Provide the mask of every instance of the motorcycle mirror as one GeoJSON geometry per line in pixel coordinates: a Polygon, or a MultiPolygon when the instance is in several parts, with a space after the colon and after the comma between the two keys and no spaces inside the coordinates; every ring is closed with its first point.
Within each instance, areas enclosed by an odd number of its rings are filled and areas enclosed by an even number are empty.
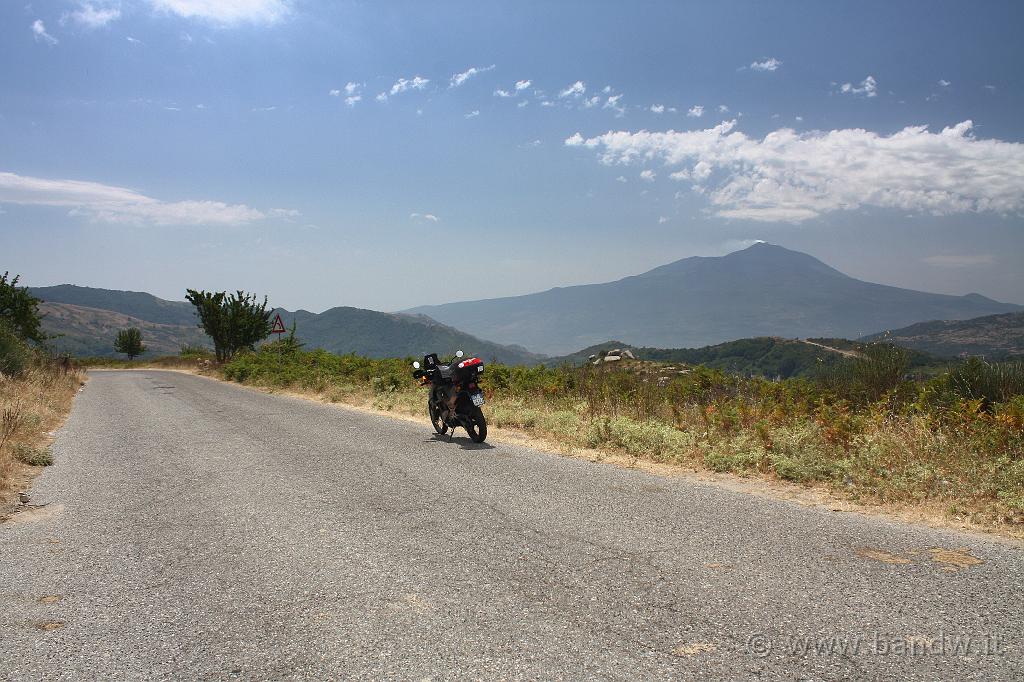
{"type": "Polygon", "coordinates": [[[464,356],[464,352],[461,350],[457,350],[455,355],[456,355],[457,358],[461,358],[464,356]]]}
{"type": "Polygon", "coordinates": [[[419,369],[420,367],[420,363],[417,361],[412,362],[414,369],[419,369]]]}

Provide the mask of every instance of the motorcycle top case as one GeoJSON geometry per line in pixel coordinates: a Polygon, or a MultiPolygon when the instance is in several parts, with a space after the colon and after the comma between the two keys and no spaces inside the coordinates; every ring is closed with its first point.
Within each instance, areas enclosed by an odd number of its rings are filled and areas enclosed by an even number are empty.
{"type": "Polygon", "coordinates": [[[453,366],[456,380],[460,383],[465,383],[475,381],[476,376],[483,372],[484,364],[481,359],[473,357],[463,360],[453,366]]]}

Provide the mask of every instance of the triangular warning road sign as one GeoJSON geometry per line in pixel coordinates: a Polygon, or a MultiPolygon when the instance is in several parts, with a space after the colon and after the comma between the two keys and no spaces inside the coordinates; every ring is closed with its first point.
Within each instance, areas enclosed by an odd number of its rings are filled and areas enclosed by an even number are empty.
{"type": "Polygon", "coordinates": [[[286,330],[281,317],[279,313],[275,317],[271,331],[271,333],[282,333],[286,332],[286,330]]]}

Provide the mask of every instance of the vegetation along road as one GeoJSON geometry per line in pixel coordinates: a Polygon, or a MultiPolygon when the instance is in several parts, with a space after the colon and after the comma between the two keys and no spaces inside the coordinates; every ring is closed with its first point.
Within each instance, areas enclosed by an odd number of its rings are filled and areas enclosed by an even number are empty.
{"type": "Polygon", "coordinates": [[[0,597],[5,619],[0,646],[0,678],[56,677],[421,678],[1020,679],[1024,676],[1024,568],[1019,547],[1003,541],[756,497],[680,477],[668,477],[505,445],[435,439],[429,426],[249,390],[192,375],[158,371],[94,371],[52,449],[56,463],[35,481],[31,507],[0,527],[0,597]]]}

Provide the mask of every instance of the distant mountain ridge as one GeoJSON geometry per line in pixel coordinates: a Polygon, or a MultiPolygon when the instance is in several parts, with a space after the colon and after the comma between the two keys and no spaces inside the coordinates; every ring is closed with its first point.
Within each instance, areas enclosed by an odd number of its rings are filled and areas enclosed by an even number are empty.
{"type": "MultiPolygon", "coordinates": [[[[165,300],[146,293],[60,285],[30,289],[32,294],[42,299],[43,327],[48,334],[59,336],[51,342],[56,349],[80,355],[114,356],[113,341],[117,330],[132,326],[140,328],[149,355],[176,353],[182,344],[211,346],[211,341],[199,328],[192,304],[165,300]]],[[[421,356],[427,353],[450,354],[459,348],[488,360],[498,360],[510,364],[525,364],[538,361],[543,357],[521,349],[481,340],[422,315],[385,313],[348,307],[336,307],[318,314],[303,310],[293,312],[275,308],[290,329],[293,320],[297,325],[297,335],[307,348],[320,348],[339,353],[353,352],[373,357],[421,356]]]]}
{"type": "Polygon", "coordinates": [[[936,320],[914,324],[903,328],[882,332],[864,337],[863,341],[888,341],[905,347],[930,353],[942,357],[955,357],[961,354],[982,355],[989,359],[1024,358],[1024,311],[978,317],[966,320],[936,320]]]}
{"type": "Polygon", "coordinates": [[[631,345],[665,348],[696,348],[749,337],[795,337],[858,338],[873,330],[902,327],[926,319],[959,319],[1023,310],[1021,306],[997,302],[976,294],[957,296],[927,293],[861,281],[848,276],[809,255],[770,244],[760,243],[722,257],[691,257],[661,266],[642,274],[607,283],[558,288],[522,296],[421,306],[404,312],[425,314],[443,323],[501,343],[521,345],[551,355],[565,354],[613,337],[631,345]]]}

